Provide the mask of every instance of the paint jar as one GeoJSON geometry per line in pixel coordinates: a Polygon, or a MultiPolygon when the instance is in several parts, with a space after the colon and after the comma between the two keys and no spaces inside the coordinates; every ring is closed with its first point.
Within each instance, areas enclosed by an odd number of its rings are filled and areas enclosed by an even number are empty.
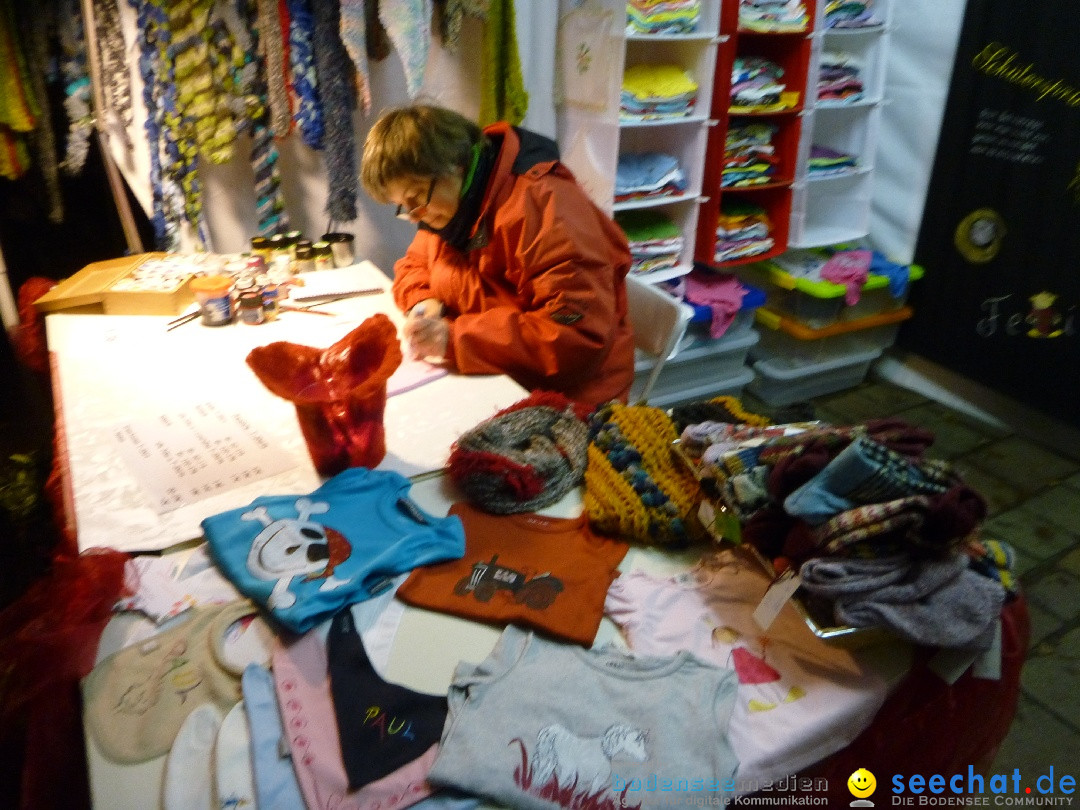
{"type": "Polygon", "coordinates": [[[261,256],[265,261],[269,259],[272,250],[269,238],[264,236],[253,236],[250,241],[252,255],[261,256]]]}
{"type": "Polygon", "coordinates": [[[313,257],[316,270],[333,269],[335,266],[332,249],[329,243],[324,240],[320,240],[313,244],[313,257]]]}
{"type": "Polygon", "coordinates": [[[354,235],[350,233],[337,232],[323,234],[322,240],[330,244],[335,268],[348,267],[355,263],[354,240],[354,235]]]}
{"type": "Polygon", "coordinates": [[[257,290],[246,290],[240,294],[239,303],[239,318],[243,323],[255,325],[262,324],[266,320],[261,292],[257,290]]]}
{"type": "Polygon", "coordinates": [[[293,270],[294,274],[301,274],[315,271],[314,252],[310,244],[306,246],[301,245],[296,247],[296,257],[293,266],[293,270]]]}
{"type": "Polygon", "coordinates": [[[221,326],[231,323],[233,318],[231,295],[232,284],[232,277],[225,275],[196,276],[191,280],[190,287],[199,305],[202,323],[208,326],[221,326]]]}
{"type": "Polygon", "coordinates": [[[278,284],[271,280],[268,275],[261,275],[255,280],[261,294],[263,309],[266,320],[274,320],[277,316],[279,312],[279,293],[278,284]]]}

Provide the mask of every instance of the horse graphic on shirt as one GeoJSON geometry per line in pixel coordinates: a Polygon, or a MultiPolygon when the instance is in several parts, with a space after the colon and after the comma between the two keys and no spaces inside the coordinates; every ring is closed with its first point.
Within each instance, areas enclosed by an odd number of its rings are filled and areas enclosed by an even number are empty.
{"type": "Polygon", "coordinates": [[[612,761],[617,759],[643,763],[648,757],[646,732],[629,725],[613,724],[599,737],[581,737],[558,723],[541,728],[537,735],[536,747],[532,760],[534,784],[543,785],[554,779],[562,788],[576,784],[578,789],[594,794],[610,786],[612,761]]]}
{"type": "Polygon", "coordinates": [[[247,561],[247,568],[257,578],[276,581],[267,603],[270,608],[287,608],[295,604],[296,596],[289,589],[295,577],[304,576],[305,580],[324,579],[319,591],[333,590],[349,581],[333,577],[334,568],[351,555],[351,545],[342,534],[311,519],[311,515],[327,513],[330,504],[301,497],[296,502],[297,518],[272,519],[264,505],[241,514],[241,520],[259,521],[264,526],[252,542],[247,561]]]}

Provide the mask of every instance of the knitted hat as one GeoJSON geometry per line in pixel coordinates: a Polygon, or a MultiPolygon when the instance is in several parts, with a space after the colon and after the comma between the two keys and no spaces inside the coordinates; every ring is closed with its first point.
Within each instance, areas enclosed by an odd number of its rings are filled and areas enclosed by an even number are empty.
{"type": "Polygon", "coordinates": [[[701,527],[693,514],[700,497],[700,486],[690,469],[672,453],[672,444],[677,437],[672,419],[662,409],[646,406],[626,406],[614,401],[597,409],[589,418],[588,466],[585,475],[586,490],[584,500],[591,524],[599,531],[626,539],[667,546],[682,546],[701,535],[701,527]]]}
{"type": "Polygon", "coordinates": [[[556,502],[580,482],[585,470],[588,429],[574,402],[557,393],[539,391],[501,411],[461,436],[452,448],[447,467],[450,477],[472,503],[487,512],[501,514],[533,511],[556,502]]]}

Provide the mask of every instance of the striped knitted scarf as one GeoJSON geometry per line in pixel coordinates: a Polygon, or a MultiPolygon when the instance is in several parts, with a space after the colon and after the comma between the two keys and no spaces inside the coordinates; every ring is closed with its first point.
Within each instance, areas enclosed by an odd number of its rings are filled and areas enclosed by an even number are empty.
{"type": "Polygon", "coordinates": [[[270,113],[270,124],[275,136],[284,137],[289,134],[292,124],[292,114],[291,103],[286,82],[287,70],[287,59],[284,46],[282,19],[278,0],[257,0],[259,52],[265,60],[265,77],[270,113]]]}

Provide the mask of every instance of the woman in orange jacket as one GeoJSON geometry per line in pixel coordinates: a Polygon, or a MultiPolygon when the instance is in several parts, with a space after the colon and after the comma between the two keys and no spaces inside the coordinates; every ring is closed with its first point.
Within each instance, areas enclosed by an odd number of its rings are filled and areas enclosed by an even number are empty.
{"type": "Polygon", "coordinates": [[[414,356],[442,358],[463,374],[505,373],[530,390],[553,390],[591,407],[615,398],[625,402],[633,379],[633,336],[627,313],[625,277],[631,262],[626,239],[619,227],[593,203],[559,159],[556,143],[543,136],[500,122],[483,129],[450,109],[416,104],[384,113],[371,129],[363,151],[361,181],[375,200],[397,205],[398,216],[416,223],[419,229],[404,257],[395,263],[393,291],[397,305],[406,313],[405,335],[414,356]]]}

